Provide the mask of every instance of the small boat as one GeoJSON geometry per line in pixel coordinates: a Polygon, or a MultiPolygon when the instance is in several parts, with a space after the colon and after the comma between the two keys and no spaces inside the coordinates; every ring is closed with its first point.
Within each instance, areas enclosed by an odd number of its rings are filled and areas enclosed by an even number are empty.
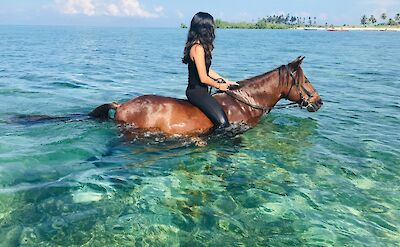
{"type": "Polygon", "coordinates": [[[317,31],[320,29],[314,28],[304,28],[304,30],[309,31],[317,31]]]}
{"type": "Polygon", "coordinates": [[[346,32],[350,30],[340,29],[335,29],[329,28],[331,29],[325,29],[329,32],[346,32]]]}

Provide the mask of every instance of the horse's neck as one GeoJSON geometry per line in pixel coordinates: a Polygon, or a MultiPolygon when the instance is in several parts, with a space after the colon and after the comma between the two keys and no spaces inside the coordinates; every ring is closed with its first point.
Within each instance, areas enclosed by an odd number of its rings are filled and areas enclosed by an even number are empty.
{"type": "Polygon", "coordinates": [[[279,80],[280,75],[278,70],[274,70],[274,71],[252,78],[246,80],[241,83],[245,84],[239,89],[234,92],[239,95],[245,99],[250,103],[261,106],[265,107],[269,107],[271,108],[275,106],[282,96],[282,89],[279,80]]]}

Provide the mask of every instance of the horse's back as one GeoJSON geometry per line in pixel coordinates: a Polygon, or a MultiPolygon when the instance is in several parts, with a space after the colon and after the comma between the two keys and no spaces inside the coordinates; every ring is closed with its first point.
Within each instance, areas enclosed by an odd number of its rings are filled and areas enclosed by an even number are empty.
{"type": "Polygon", "coordinates": [[[195,107],[186,100],[156,95],[143,95],[126,102],[119,107],[116,112],[115,119],[118,122],[133,124],[134,127],[146,129],[158,129],[166,133],[173,134],[189,134],[198,129],[203,131],[205,129],[209,128],[213,125],[208,118],[196,107],[195,107]]]}
{"type": "Polygon", "coordinates": [[[144,95],[137,97],[126,102],[122,104],[121,105],[118,110],[121,111],[129,111],[131,112],[135,110],[141,110],[144,108],[151,108],[171,106],[177,107],[184,108],[189,111],[194,110],[195,107],[189,102],[187,100],[157,95],[144,95]]]}

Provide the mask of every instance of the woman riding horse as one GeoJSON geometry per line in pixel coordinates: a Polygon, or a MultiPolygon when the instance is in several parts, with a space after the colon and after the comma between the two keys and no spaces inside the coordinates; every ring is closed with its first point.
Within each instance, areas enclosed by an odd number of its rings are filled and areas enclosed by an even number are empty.
{"type": "MultiPolygon", "coordinates": [[[[272,110],[281,99],[291,100],[294,104],[305,108],[310,112],[317,112],[323,104],[320,96],[304,73],[301,67],[304,57],[299,57],[290,63],[279,67],[268,72],[238,82],[239,86],[212,96],[222,108],[230,124],[244,126],[251,128],[256,125],[264,114],[272,110]]],[[[106,120],[110,118],[110,109],[115,111],[114,117],[111,117],[124,130],[130,131],[161,132],[167,135],[175,135],[198,136],[209,132],[214,126],[213,122],[197,107],[185,100],[155,95],[142,95],[121,104],[115,102],[101,105],[89,113],[89,117],[106,120]]],[[[82,118],[86,115],[78,114],[72,114],[67,116],[57,117],[42,115],[34,115],[17,117],[10,122],[33,124],[48,121],[66,121],[82,118]]]]}
{"type": "Polygon", "coordinates": [[[186,95],[189,102],[198,107],[213,123],[215,128],[223,128],[229,126],[229,122],[226,114],[220,104],[209,93],[209,86],[216,88],[222,91],[227,91],[230,85],[238,85],[238,84],[224,79],[220,75],[210,68],[212,57],[212,51],[214,47],[213,43],[215,38],[215,25],[213,17],[209,13],[199,12],[192,19],[188,36],[184,51],[182,62],[188,65],[189,81],[186,91],[186,95]]]}
{"type": "MultiPolygon", "coordinates": [[[[287,65],[283,65],[266,73],[247,79],[240,81],[238,87],[212,96],[222,107],[227,116],[229,123],[236,125],[245,125],[250,128],[255,126],[264,114],[274,108],[278,101],[285,99],[289,100],[302,107],[304,107],[310,112],[317,112],[322,105],[322,101],[318,93],[305,75],[300,65],[305,57],[299,57],[287,65]]],[[[197,107],[194,106],[185,100],[155,95],[143,95],[128,101],[122,104],[112,103],[102,105],[93,110],[89,115],[94,118],[109,119],[109,109],[115,109],[114,121],[123,127],[127,126],[130,130],[143,130],[151,132],[160,132],[170,135],[184,135],[197,136],[209,132],[214,126],[210,119],[197,107]]]]}
{"type": "MultiPolygon", "coordinates": [[[[88,114],[91,118],[108,119],[113,115],[112,119],[124,129],[131,131],[161,132],[168,135],[177,135],[196,136],[208,133],[213,129],[226,127],[231,124],[235,127],[244,125],[249,128],[254,127],[265,113],[270,112],[281,99],[287,99],[312,112],[318,111],[322,105],[322,100],[318,93],[305,75],[301,67],[304,57],[299,57],[287,65],[283,65],[266,73],[246,79],[236,83],[225,80],[217,73],[210,68],[212,57],[213,44],[215,37],[214,31],[215,27],[213,18],[210,14],[199,12],[193,17],[184,52],[183,63],[188,64],[189,80],[186,94],[189,101],[174,98],[155,95],[144,95],[130,100],[121,104],[115,102],[101,105],[88,114]],[[209,86],[219,89],[222,93],[211,95],[207,92],[209,86]],[[110,110],[114,110],[116,114],[110,114],[110,110]],[[228,88],[234,84],[236,88],[228,88]]],[[[12,122],[18,122],[31,124],[49,120],[64,121],[86,117],[81,114],[74,114],[62,117],[53,117],[45,115],[36,115],[16,117],[12,122]]]]}

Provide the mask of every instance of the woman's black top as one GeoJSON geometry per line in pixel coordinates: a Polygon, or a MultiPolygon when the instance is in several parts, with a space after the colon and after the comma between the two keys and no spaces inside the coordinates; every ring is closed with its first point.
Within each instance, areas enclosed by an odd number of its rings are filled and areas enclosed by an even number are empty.
{"type": "MultiPolygon", "coordinates": [[[[200,81],[200,79],[195,62],[190,60],[188,64],[189,77],[188,82],[188,86],[186,90],[186,95],[190,103],[199,108],[213,123],[215,128],[225,127],[229,126],[229,122],[227,117],[223,109],[216,99],[211,96],[208,91],[208,86],[200,81]]],[[[210,62],[206,62],[206,70],[208,75],[211,64],[211,60],[210,62]]]]}
{"type": "MultiPolygon", "coordinates": [[[[197,87],[203,88],[206,90],[208,90],[208,86],[205,84],[201,82],[197,68],[195,62],[190,59],[188,65],[188,89],[193,89],[197,87]]],[[[208,75],[209,71],[211,65],[211,61],[207,62],[206,63],[206,71],[208,75]]]]}

